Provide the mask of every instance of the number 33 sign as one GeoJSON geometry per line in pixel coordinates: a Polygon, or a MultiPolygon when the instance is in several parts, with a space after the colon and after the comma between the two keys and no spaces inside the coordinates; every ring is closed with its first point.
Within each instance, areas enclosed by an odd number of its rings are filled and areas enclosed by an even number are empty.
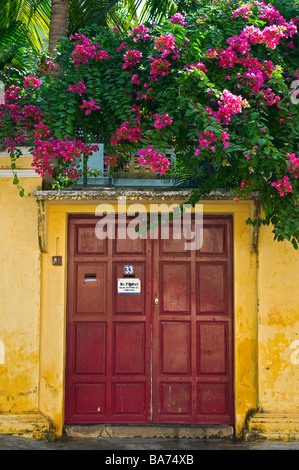
{"type": "Polygon", "coordinates": [[[134,274],[134,267],[131,265],[125,265],[124,268],[124,274],[126,275],[130,275],[134,274]]]}

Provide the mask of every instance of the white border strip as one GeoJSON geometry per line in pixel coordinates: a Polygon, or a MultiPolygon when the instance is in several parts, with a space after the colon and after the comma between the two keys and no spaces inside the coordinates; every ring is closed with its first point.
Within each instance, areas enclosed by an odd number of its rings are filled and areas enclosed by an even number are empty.
{"type": "Polygon", "coordinates": [[[18,178],[41,178],[41,176],[34,171],[36,170],[26,169],[18,169],[13,171],[9,169],[0,169],[0,178],[13,178],[15,175],[16,174],[18,178]]]}
{"type": "MultiPolygon", "coordinates": [[[[21,150],[22,153],[21,154],[18,158],[22,158],[24,157],[29,158],[31,157],[32,159],[32,153],[30,153],[27,147],[19,147],[16,149],[21,150]]],[[[3,152],[4,151],[0,152],[0,158],[10,158],[10,153],[9,151],[3,152]]]]}

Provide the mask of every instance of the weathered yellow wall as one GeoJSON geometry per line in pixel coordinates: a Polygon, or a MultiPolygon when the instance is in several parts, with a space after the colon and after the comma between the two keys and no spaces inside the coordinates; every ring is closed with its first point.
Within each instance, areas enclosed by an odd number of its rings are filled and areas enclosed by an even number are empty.
{"type": "MultiPolygon", "coordinates": [[[[37,232],[37,205],[34,197],[21,199],[16,187],[12,183],[12,178],[4,178],[0,177],[0,280],[0,339],[1,345],[0,374],[0,414],[7,413],[21,413],[38,409],[39,386],[38,374],[39,370],[39,336],[40,314],[40,253],[37,232]]],[[[40,187],[41,180],[37,178],[21,179],[20,182],[27,191],[33,191],[40,187]]],[[[9,158],[0,157],[0,168],[9,168],[9,158]]],[[[19,167],[28,167],[29,161],[25,158],[20,160],[19,167]]]]}
{"type": "Polygon", "coordinates": [[[288,410],[299,411],[298,393],[299,375],[299,254],[289,242],[272,243],[273,235],[269,228],[265,228],[260,232],[258,285],[259,289],[259,368],[260,408],[267,410],[283,411],[288,410]]]}
{"type": "MultiPolygon", "coordinates": [[[[21,199],[10,178],[0,178],[0,247],[0,415],[17,414],[40,411],[52,420],[57,436],[62,433],[64,422],[64,387],[66,320],[66,308],[67,218],[70,213],[85,213],[94,214],[101,200],[86,201],[79,199],[72,201],[48,200],[38,204],[35,197],[21,199]],[[63,266],[52,266],[53,255],[63,256],[63,266]],[[41,244],[45,252],[41,253],[38,234],[42,235],[41,244]],[[41,208],[44,216],[39,218],[41,208]]],[[[252,229],[245,223],[253,208],[253,202],[215,201],[204,201],[204,212],[215,214],[232,214],[234,221],[234,346],[236,431],[238,436],[242,433],[248,412],[258,408],[271,412],[284,409],[293,412],[298,412],[297,391],[299,363],[299,291],[298,286],[299,254],[288,244],[274,243],[270,229],[263,227],[259,234],[258,253],[251,251],[252,229]]],[[[40,188],[41,182],[39,178],[23,178],[20,183],[30,192],[40,188]]],[[[9,167],[9,159],[0,157],[0,169],[9,167]]],[[[23,168],[30,168],[30,159],[23,158],[19,163],[23,168]]],[[[127,204],[136,202],[127,198],[127,204]]],[[[107,202],[116,204],[116,200],[107,202]]]]}

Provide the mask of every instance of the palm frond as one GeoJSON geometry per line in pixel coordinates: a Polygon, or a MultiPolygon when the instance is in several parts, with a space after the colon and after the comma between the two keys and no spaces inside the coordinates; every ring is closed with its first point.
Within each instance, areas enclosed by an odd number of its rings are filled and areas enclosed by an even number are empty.
{"type": "MultiPolygon", "coordinates": [[[[0,7],[0,29],[6,28],[12,32],[16,23],[21,23],[23,26],[23,30],[27,32],[27,43],[29,43],[34,50],[40,51],[44,49],[45,45],[45,40],[48,34],[50,21],[51,0],[2,0],[0,7]]],[[[19,32],[16,28],[16,34],[19,32]]]]}
{"type": "Polygon", "coordinates": [[[136,4],[138,4],[136,8],[141,8],[139,19],[141,23],[150,22],[150,23],[154,22],[159,23],[167,16],[171,16],[178,10],[179,0],[137,0],[136,4]]]}
{"type": "Polygon", "coordinates": [[[138,20],[137,13],[136,2],[132,0],[121,1],[117,0],[70,0],[69,24],[68,29],[68,35],[73,34],[83,27],[93,25],[114,27],[116,26],[123,30],[128,29],[132,24],[136,25],[138,20]]]}

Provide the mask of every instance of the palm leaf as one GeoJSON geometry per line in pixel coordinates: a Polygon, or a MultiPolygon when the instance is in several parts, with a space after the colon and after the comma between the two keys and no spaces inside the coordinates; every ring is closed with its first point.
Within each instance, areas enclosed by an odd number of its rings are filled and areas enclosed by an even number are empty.
{"type": "Polygon", "coordinates": [[[178,9],[179,3],[183,3],[178,0],[136,0],[136,5],[137,9],[141,9],[139,19],[141,23],[149,22],[153,22],[160,23],[165,17],[173,15],[178,9]]]}
{"type": "Polygon", "coordinates": [[[115,26],[123,30],[127,29],[133,24],[137,24],[137,10],[135,4],[137,3],[132,0],[121,1],[117,0],[70,0],[69,24],[68,29],[68,35],[73,34],[83,27],[93,25],[114,27],[115,26]]]}
{"type": "Polygon", "coordinates": [[[16,43],[18,40],[20,28],[15,25],[21,23],[22,25],[22,31],[26,32],[24,36],[26,40],[34,50],[41,51],[45,48],[45,40],[47,37],[49,29],[51,5],[51,0],[2,0],[0,7],[0,31],[4,32],[5,27],[11,32],[7,40],[13,39],[16,43]],[[16,34],[17,37],[13,38],[13,30],[16,34]]]}

